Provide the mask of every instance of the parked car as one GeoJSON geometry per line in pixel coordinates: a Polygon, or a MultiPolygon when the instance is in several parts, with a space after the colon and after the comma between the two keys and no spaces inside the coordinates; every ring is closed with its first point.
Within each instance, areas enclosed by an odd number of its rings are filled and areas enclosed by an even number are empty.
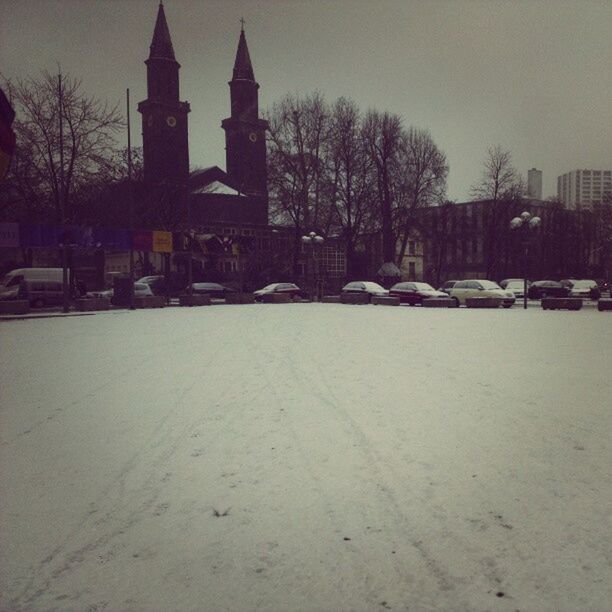
{"type": "Polygon", "coordinates": [[[423,299],[434,297],[448,297],[447,293],[435,289],[429,284],[421,282],[400,282],[392,286],[389,291],[390,296],[399,297],[401,303],[405,303],[411,305],[422,304],[423,299]]]}
{"type": "Polygon", "coordinates": [[[587,299],[598,300],[601,296],[601,291],[595,280],[572,280],[567,283],[569,290],[569,297],[577,297],[587,299]]]}
{"type": "MultiPolygon", "coordinates": [[[[64,299],[63,288],[63,268],[22,268],[13,270],[5,275],[0,288],[0,300],[28,300],[32,307],[37,307],[61,305],[64,299]]],[[[69,287],[70,299],[74,299],[84,293],[81,284],[73,279],[73,285],[69,287]]]]}
{"type": "MultiPolygon", "coordinates": [[[[499,282],[499,286],[504,289],[506,289],[508,284],[512,282],[519,282],[522,284],[525,280],[521,278],[508,278],[510,279],[505,279],[499,282]]],[[[528,287],[530,283],[528,280],[528,287]]]]}
{"type": "MultiPolygon", "coordinates": [[[[134,297],[140,297],[153,296],[154,294],[151,289],[150,285],[146,283],[136,282],[134,284],[134,297]]],[[[114,298],[114,291],[112,288],[107,290],[90,292],[86,295],[93,297],[101,297],[110,299],[113,304],[115,303],[114,298]]]]}
{"type": "MultiPolygon", "coordinates": [[[[524,280],[520,280],[508,279],[508,280],[504,288],[505,290],[510,291],[518,298],[524,298],[524,280]]],[[[500,287],[502,286],[500,282],[500,287]]]]}
{"type": "Polygon", "coordinates": [[[134,282],[148,284],[153,294],[156,295],[166,295],[166,285],[169,284],[169,295],[176,298],[185,289],[185,278],[172,272],[168,279],[163,275],[152,275],[143,277],[134,282]]]}
{"type": "Polygon", "coordinates": [[[528,299],[540,299],[548,297],[567,297],[569,294],[569,288],[560,282],[551,280],[543,280],[539,281],[536,281],[531,284],[528,290],[528,299]]]}
{"type": "Polygon", "coordinates": [[[308,293],[295,284],[291,283],[274,283],[268,285],[260,290],[254,291],[255,300],[260,302],[265,294],[271,294],[275,293],[280,294],[288,294],[292,300],[305,299],[309,299],[308,293]]]}
{"type": "Polygon", "coordinates": [[[465,305],[467,298],[476,297],[495,297],[502,298],[502,304],[504,308],[509,308],[515,303],[515,296],[511,291],[503,289],[496,283],[489,280],[469,279],[457,282],[450,291],[450,295],[457,303],[457,305],[465,305]]]}
{"type": "Polygon", "coordinates": [[[441,287],[438,288],[438,291],[444,292],[446,295],[450,294],[450,291],[454,285],[458,282],[460,281],[456,280],[449,280],[445,282],[444,282],[441,287]]]}
{"type": "Polygon", "coordinates": [[[367,293],[369,296],[369,300],[371,301],[372,296],[388,296],[390,292],[377,283],[369,281],[353,281],[346,284],[341,291],[342,294],[355,293],[367,293]]]}
{"type": "MultiPolygon", "coordinates": [[[[225,298],[227,293],[235,293],[236,290],[217,283],[207,282],[196,282],[191,285],[193,294],[202,295],[208,295],[213,298],[225,298]]],[[[186,287],[185,289],[186,293],[190,287],[186,287]]]]}

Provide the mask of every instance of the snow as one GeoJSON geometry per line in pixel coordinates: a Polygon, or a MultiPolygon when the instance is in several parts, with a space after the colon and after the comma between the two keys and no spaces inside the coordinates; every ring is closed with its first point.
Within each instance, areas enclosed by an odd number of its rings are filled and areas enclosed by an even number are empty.
{"type": "Polygon", "coordinates": [[[605,610],[612,600],[611,516],[610,317],[591,308],[579,311],[431,309],[329,304],[259,304],[102,313],[92,316],[0,322],[0,610],[470,610],[605,610]]]}

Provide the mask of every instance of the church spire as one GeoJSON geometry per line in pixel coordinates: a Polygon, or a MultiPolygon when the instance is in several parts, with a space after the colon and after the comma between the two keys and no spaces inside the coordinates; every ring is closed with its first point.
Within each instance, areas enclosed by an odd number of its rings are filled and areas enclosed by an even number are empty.
{"type": "Polygon", "coordinates": [[[150,46],[150,54],[149,58],[162,58],[175,60],[174,52],[162,2],[160,2],[152,42],[150,46]]]}
{"type": "Polygon", "coordinates": [[[254,81],[254,74],[249,53],[244,31],[244,20],[241,20],[241,29],[240,36],[233,72],[233,80],[237,80],[242,79],[254,81]]]}

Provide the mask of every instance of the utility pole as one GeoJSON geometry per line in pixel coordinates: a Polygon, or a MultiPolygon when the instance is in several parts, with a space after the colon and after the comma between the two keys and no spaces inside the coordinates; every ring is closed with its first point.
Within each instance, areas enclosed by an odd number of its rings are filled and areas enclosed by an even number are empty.
{"type": "Polygon", "coordinates": [[[61,257],[62,261],[63,313],[68,313],[70,308],[70,295],[68,277],[68,249],[66,243],[68,236],[66,230],[66,211],[64,181],[63,127],[63,103],[62,78],[61,71],[58,75],[58,99],[59,123],[60,170],[59,197],[59,204],[62,226],[62,234],[61,257]]]}
{"type": "MultiPolygon", "coordinates": [[[[134,221],[133,206],[134,208],[132,181],[132,169],[130,115],[130,92],[128,87],[126,91],[127,115],[127,146],[128,144],[127,155],[128,183],[129,215],[129,222],[130,232],[133,232],[134,221]]],[[[129,265],[130,287],[130,310],[134,310],[134,259],[133,240],[131,235],[130,240],[130,258],[129,265]]]]}

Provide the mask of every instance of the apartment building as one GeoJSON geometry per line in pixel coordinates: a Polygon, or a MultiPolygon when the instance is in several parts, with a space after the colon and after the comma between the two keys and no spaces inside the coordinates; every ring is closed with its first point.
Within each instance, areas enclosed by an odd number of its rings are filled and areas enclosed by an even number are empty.
{"type": "Polygon", "coordinates": [[[582,170],[573,170],[558,177],[557,182],[557,194],[560,201],[569,209],[586,208],[591,207],[593,204],[600,203],[611,196],[612,190],[612,170],[598,170],[584,169],[582,170]]]}

